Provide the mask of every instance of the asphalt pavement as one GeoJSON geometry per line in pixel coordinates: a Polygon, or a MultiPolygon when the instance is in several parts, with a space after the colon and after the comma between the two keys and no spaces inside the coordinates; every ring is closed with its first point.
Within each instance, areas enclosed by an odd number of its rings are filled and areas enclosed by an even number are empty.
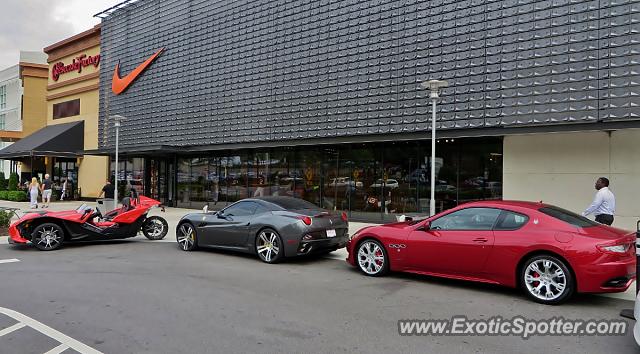
{"type": "Polygon", "coordinates": [[[421,276],[398,274],[377,278],[363,276],[345,262],[343,253],[322,257],[296,258],[277,265],[268,265],[249,255],[207,250],[188,253],[178,249],[174,235],[168,235],[166,242],[148,241],[142,238],[93,244],[68,245],[55,252],[42,252],[28,246],[0,245],[0,260],[16,260],[0,264],[0,353],[43,353],[55,348],[64,349],[64,353],[79,352],[66,344],[79,343],[102,353],[342,353],[532,353],[638,353],[638,348],[630,332],[625,336],[550,336],[529,338],[484,336],[445,337],[425,336],[407,337],[398,335],[398,319],[447,319],[460,314],[476,320],[497,316],[510,318],[518,315],[533,319],[549,319],[554,318],[619,320],[619,310],[633,307],[633,301],[594,295],[578,295],[562,306],[544,306],[529,301],[519,291],[495,286],[421,276]],[[22,322],[2,314],[2,308],[17,312],[64,336],[55,336],[35,325],[27,325],[3,335],[1,331],[22,322]]]}

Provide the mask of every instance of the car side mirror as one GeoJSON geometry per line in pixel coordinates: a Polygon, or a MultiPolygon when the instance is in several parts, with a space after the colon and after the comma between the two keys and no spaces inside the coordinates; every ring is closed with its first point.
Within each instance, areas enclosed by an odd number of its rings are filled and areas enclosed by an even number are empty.
{"type": "Polygon", "coordinates": [[[221,219],[226,219],[226,217],[222,211],[220,211],[216,213],[217,217],[221,219]]]}
{"type": "Polygon", "coordinates": [[[430,230],[430,224],[429,222],[425,222],[424,224],[420,226],[417,230],[427,232],[430,230]]]}

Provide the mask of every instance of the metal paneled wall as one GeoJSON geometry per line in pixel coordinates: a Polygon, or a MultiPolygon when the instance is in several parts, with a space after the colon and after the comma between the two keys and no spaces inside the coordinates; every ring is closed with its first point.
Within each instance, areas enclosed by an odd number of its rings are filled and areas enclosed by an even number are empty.
{"type": "Polygon", "coordinates": [[[121,134],[122,144],[163,144],[180,146],[428,131],[429,94],[418,83],[430,79],[449,79],[450,87],[443,93],[439,126],[443,129],[527,125],[638,119],[640,99],[640,0],[369,0],[258,0],[254,1],[168,0],[144,0],[132,4],[102,21],[102,45],[100,146],[105,147],[113,145],[113,125],[105,123],[107,114],[119,114],[129,117],[121,134]],[[167,50],[122,96],[110,94],[112,69],[119,60],[122,77],[161,47],[167,50]]]}

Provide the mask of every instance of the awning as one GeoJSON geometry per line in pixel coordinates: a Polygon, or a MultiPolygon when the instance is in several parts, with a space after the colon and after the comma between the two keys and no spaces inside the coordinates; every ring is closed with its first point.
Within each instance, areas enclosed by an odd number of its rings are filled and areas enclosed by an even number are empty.
{"type": "Polygon", "coordinates": [[[45,127],[1,150],[0,151],[0,159],[5,159],[9,160],[30,157],[41,157],[45,156],[60,157],[69,157],[71,158],[83,155],[84,143],[84,121],[50,125],[45,127]]]}

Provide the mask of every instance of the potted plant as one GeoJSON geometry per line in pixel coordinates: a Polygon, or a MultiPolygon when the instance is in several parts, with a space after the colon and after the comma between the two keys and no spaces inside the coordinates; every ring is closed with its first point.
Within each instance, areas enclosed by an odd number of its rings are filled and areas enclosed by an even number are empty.
{"type": "Polygon", "coordinates": [[[0,236],[4,236],[8,235],[8,231],[11,221],[12,215],[14,215],[10,212],[6,210],[0,210],[0,236]]]}

